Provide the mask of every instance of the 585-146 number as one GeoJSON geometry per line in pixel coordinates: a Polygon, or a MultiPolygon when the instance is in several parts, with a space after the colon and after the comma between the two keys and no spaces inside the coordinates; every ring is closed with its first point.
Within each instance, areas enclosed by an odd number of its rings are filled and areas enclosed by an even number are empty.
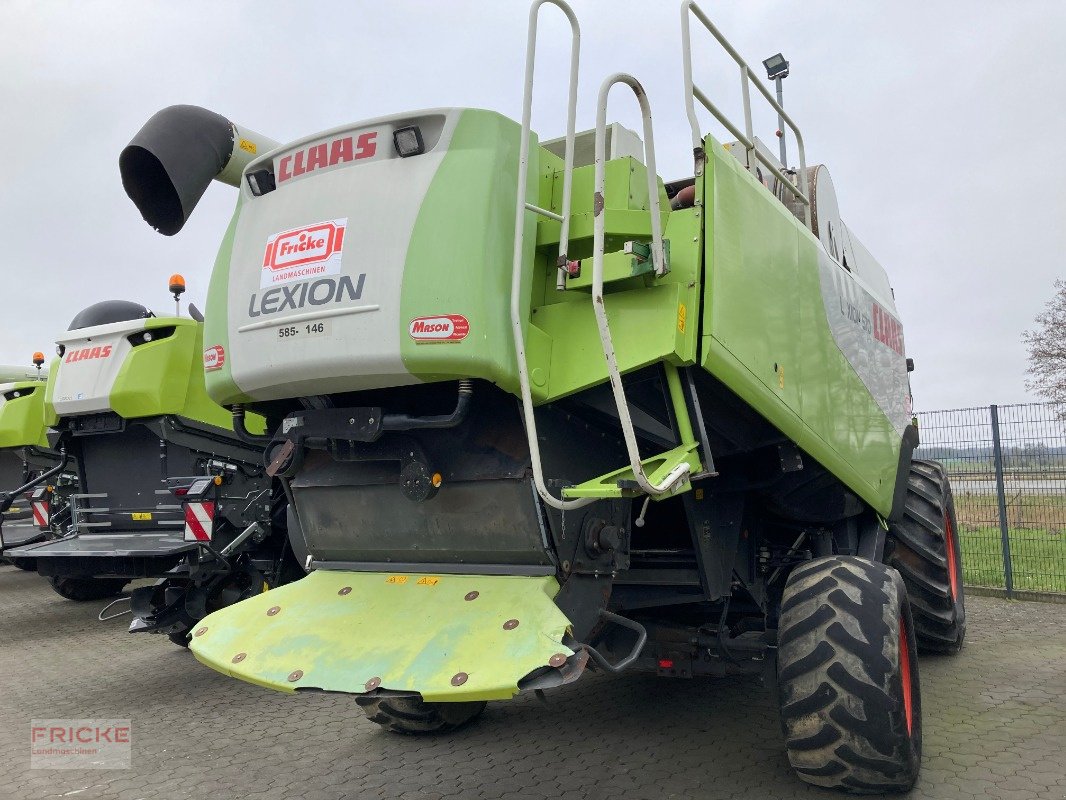
{"type": "Polygon", "coordinates": [[[304,337],[325,335],[329,332],[327,322],[322,321],[283,326],[277,328],[277,338],[281,339],[300,338],[304,337]]]}

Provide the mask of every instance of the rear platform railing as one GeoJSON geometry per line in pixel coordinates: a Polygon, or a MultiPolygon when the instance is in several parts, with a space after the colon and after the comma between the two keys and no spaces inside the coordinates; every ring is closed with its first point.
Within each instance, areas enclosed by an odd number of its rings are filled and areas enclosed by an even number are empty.
{"type": "MultiPolygon", "coordinates": [[[[592,280],[592,301],[608,373],[634,479],[644,493],[655,497],[669,492],[687,479],[691,468],[687,460],[676,464],[655,484],[649,480],[643,466],[613,343],[604,300],[604,271],[605,227],[604,201],[606,178],[606,148],[607,108],[610,89],[617,84],[624,84],[632,90],[639,102],[643,123],[644,154],[648,186],[651,235],[651,255],[655,275],[662,276],[667,271],[660,212],[658,177],[655,160],[653,129],[650,105],[645,91],[639,81],[627,74],[617,72],[604,80],[599,89],[595,146],[593,275],[592,280]]],[[[685,405],[674,403],[683,438],[692,441],[692,432],[685,405]]],[[[675,367],[664,363],[672,396],[681,390],[675,367]]]]}
{"type": "Polygon", "coordinates": [[[703,135],[696,114],[694,100],[698,100],[746,149],[746,163],[748,170],[754,172],[757,162],[761,162],[804,207],[804,220],[809,229],[811,222],[811,213],[804,144],[799,128],[767,88],[751,70],[747,63],[693,0],[684,0],[681,5],[682,52],[686,109],[692,132],[693,146],[696,151],[703,152],[703,135]],[[690,20],[693,15],[737,64],[740,69],[744,116],[744,131],[740,130],[710,99],[693,81],[690,33],[690,20]],[[752,120],[749,85],[754,85],[792,132],[796,140],[799,160],[798,186],[790,179],[764,154],[756,147],[752,120]]]}
{"type": "Polygon", "coordinates": [[[582,498],[574,500],[560,500],[548,491],[544,479],[525,349],[524,326],[526,322],[522,300],[526,213],[533,213],[561,222],[559,246],[557,289],[565,289],[565,272],[569,234],[580,43],[580,27],[574,12],[564,0],[535,0],[530,9],[529,16],[516,204],[510,311],[523,411],[535,487],[546,504],[559,510],[575,509],[593,502],[595,498],[582,498]],[[563,193],[560,215],[526,201],[532,96],[538,18],[541,7],[548,3],[555,5],[567,16],[572,32],[566,136],[564,156],[563,193]]]}

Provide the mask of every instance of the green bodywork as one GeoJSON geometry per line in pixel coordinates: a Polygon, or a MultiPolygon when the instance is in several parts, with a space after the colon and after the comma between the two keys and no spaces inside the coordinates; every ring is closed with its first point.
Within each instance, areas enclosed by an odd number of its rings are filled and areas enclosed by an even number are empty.
{"type": "MultiPolygon", "coordinates": [[[[625,241],[650,241],[649,200],[644,166],[630,157],[607,162],[605,306],[621,371],[664,363],[675,412],[684,411],[674,367],[704,368],[884,516],[890,511],[902,439],[833,339],[819,282],[819,240],[710,136],[693,207],[672,212],[659,182],[664,234],[670,246],[670,271],[659,278],[621,252],[625,241]]],[[[571,654],[560,642],[568,622],[551,601],[558,587],[553,579],[447,575],[430,588],[413,575],[401,585],[386,583],[386,575],[318,570],[299,582],[211,614],[191,646],[198,659],[224,673],[272,688],[362,692],[373,677],[386,689],[418,691],[427,700],[495,699],[514,695],[519,680],[557,653],[571,654]],[[513,632],[500,627],[510,617],[522,622],[513,632]],[[463,671],[470,679],[456,688],[450,680],[463,671]],[[480,593],[476,603],[462,600],[474,589],[480,593]]],[[[465,110],[423,201],[405,256],[400,312],[394,312],[404,367],[419,381],[477,377],[519,393],[508,308],[519,127],[495,113],[465,110]],[[460,312],[469,318],[471,334],[462,342],[424,347],[409,340],[406,327],[414,316],[460,312]]],[[[545,404],[607,382],[606,364],[589,291],[593,234],[592,165],[575,169],[568,258],[583,262],[565,293],[555,289],[560,224],[527,213],[525,341],[534,402],[545,404]]],[[[208,304],[208,343],[229,345],[234,325],[227,320],[233,240],[242,207],[240,200],[216,263],[208,304]]],[[[562,160],[536,145],[530,153],[530,201],[561,213],[562,160]]],[[[668,453],[643,453],[653,481],[684,460],[697,472],[701,463],[686,413],[678,413],[683,444],[668,453]]],[[[619,463],[619,470],[565,490],[569,497],[631,496],[617,486],[628,468],[619,463]]],[[[210,395],[223,404],[249,400],[227,365],[207,375],[210,395]]]]}
{"type": "Polygon", "coordinates": [[[4,400],[0,405],[0,448],[16,448],[30,446],[48,448],[48,443],[46,435],[47,429],[44,420],[44,406],[46,390],[46,383],[42,381],[21,381],[5,387],[5,396],[17,392],[19,396],[4,400]]]}
{"type": "Polygon", "coordinates": [[[705,142],[707,160],[704,180],[697,183],[697,207],[688,213],[705,213],[707,230],[703,238],[706,283],[702,291],[702,365],[885,517],[891,510],[901,438],[832,337],[819,284],[818,255],[823,246],[805,226],[780,203],[730,154],[708,136],[705,142]]]}
{"type": "MultiPolygon", "coordinates": [[[[221,345],[226,352],[230,352],[229,300],[230,266],[235,230],[242,210],[243,194],[238,192],[237,204],[226,230],[212,270],[206,305],[203,339],[211,345],[221,345]]],[[[220,368],[205,374],[206,392],[220,404],[246,403],[252,399],[237,387],[232,374],[232,362],[228,360],[220,368]]]]}
{"type": "Polygon", "coordinates": [[[319,570],[300,580],[213,613],[195,630],[190,649],[201,662],[230,676],[278,690],[314,689],[353,693],[366,692],[368,680],[394,691],[419,692],[426,701],[507,700],[517,692],[519,679],[548,664],[554,654],[573,655],[561,642],[569,622],[552,601],[559,587],[552,577],[481,576],[362,573],[319,570]]]}
{"type": "MultiPolygon", "coordinates": [[[[231,413],[213,401],[206,393],[203,365],[203,324],[188,318],[155,317],[144,321],[144,330],[174,329],[172,334],[137,346],[128,353],[113,384],[109,397],[109,409],[125,419],[175,415],[232,431],[233,427],[231,413]]],[[[60,420],[53,403],[54,381],[49,381],[44,410],[46,424],[55,425],[60,420]]],[[[255,432],[262,432],[265,426],[264,418],[252,414],[246,425],[255,432]]],[[[62,360],[54,359],[50,372],[55,376],[62,368],[62,360]]]]}

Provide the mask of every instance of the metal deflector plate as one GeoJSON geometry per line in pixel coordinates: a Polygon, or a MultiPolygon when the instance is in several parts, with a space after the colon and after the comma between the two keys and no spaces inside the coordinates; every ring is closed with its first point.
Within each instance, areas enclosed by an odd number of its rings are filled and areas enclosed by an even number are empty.
{"type": "Polygon", "coordinates": [[[417,692],[427,701],[505,700],[518,692],[518,681],[541,667],[558,666],[574,652],[560,643],[570,623],[552,600],[559,588],[554,577],[393,574],[319,570],[296,582],[220,610],[206,617],[194,631],[191,648],[197,659],[212,668],[236,678],[278,690],[315,689],[359,694],[376,689],[417,692]]]}

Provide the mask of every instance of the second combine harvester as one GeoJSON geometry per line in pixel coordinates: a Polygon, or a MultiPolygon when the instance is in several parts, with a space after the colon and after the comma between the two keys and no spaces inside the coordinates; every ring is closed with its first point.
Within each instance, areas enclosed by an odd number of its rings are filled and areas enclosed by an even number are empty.
{"type": "MultiPolygon", "coordinates": [[[[352,693],[373,721],[403,734],[446,730],[475,718],[486,702],[576,681],[585,669],[651,671],[670,677],[758,671],[777,681],[787,750],[798,775],[814,784],[868,792],[908,789],[918,774],[922,742],[917,649],[952,652],[961,647],[965,626],[960,563],[949,484],[938,464],[918,461],[901,327],[887,275],[842,222],[826,168],[805,166],[788,173],[752,136],[747,104],[744,129],[730,123],[691,79],[689,24],[694,17],[724,46],[776,111],[771,95],[694,3],[682,4],[684,74],[695,157],[692,177],[664,185],[656,175],[649,99],[631,76],[613,75],[600,88],[597,129],[574,136],[578,25],[566,4],[549,0],[566,12],[575,31],[566,137],[541,143],[529,128],[533,47],[528,52],[523,124],[484,109],[438,108],[361,121],[267,149],[222,116],[195,107],[175,106],[154,115],[121,155],[122,183],[147,221],[165,235],[177,234],[213,178],[237,187],[238,202],[213,270],[205,328],[207,392],[239,416],[249,407],[269,418],[265,463],[290,497],[290,538],[313,571],[301,581],[211,614],[196,628],[191,648],[201,661],[234,677],[285,691],[309,689],[352,693]],[[644,117],[643,139],[606,119],[606,95],[616,83],[633,88],[644,117]],[[739,139],[726,149],[698,127],[697,99],[739,139]]],[[[539,0],[530,11],[534,43],[539,0]]]]}
{"type": "MultiPolygon", "coordinates": [[[[51,426],[54,446],[77,466],[73,484],[65,487],[60,499],[69,500],[68,517],[51,523],[61,537],[11,550],[8,557],[30,560],[60,595],[74,600],[91,600],[117,596],[132,579],[158,578],[156,585],[135,589],[131,601],[134,620],[130,629],[168,635],[176,644],[187,644],[192,626],[210,611],[302,574],[286,543],[283,497],[261,464],[261,447],[242,424],[235,431],[231,415],[207,397],[201,365],[203,319],[191,305],[190,316],[158,316],[139,303],[105,300],[81,311],[60,338],[44,396],[37,399],[38,424],[51,426]]],[[[185,287],[181,276],[170,278],[176,300],[185,287]]]]}

